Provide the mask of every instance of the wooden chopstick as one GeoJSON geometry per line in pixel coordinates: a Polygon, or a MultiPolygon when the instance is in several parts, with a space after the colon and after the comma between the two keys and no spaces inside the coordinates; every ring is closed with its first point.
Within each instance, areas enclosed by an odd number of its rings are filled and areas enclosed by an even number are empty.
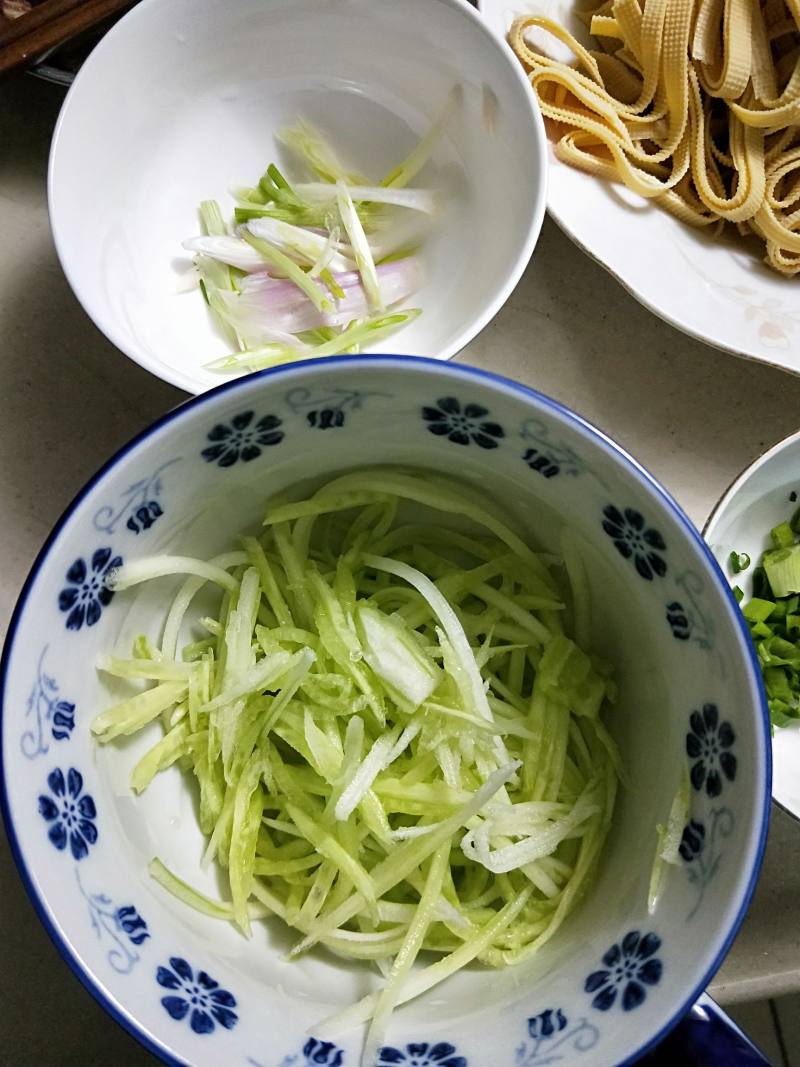
{"type": "Polygon", "coordinates": [[[56,45],[91,27],[105,18],[131,5],[132,0],[49,0],[14,20],[4,19],[0,22],[0,75],[34,59],[56,45]]]}
{"type": "Polygon", "coordinates": [[[84,4],[86,0],[50,0],[46,3],[39,5],[17,18],[4,20],[2,30],[0,30],[0,48],[80,7],[84,4]]]}

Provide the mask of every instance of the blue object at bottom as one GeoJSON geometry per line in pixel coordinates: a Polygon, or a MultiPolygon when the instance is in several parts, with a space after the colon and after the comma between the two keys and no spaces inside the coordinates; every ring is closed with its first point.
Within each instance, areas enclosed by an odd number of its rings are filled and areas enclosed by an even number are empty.
{"type": "Polygon", "coordinates": [[[703,996],[695,1003],[686,1016],[657,1048],[638,1061],[637,1067],[724,1067],[770,1067],[769,1061],[738,1029],[709,996],[703,996]]]}

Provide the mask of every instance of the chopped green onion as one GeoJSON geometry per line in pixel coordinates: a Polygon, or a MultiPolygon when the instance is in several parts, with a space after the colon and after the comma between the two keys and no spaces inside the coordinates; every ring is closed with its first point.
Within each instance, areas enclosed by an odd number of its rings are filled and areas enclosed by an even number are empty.
{"type": "Polygon", "coordinates": [[[442,110],[426,134],[404,161],[385,176],[380,185],[385,187],[402,188],[412,180],[427,162],[434,148],[456,111],[461,108],[463,101],[463,88],[459,85],[452,89],[442,110]]]}
{"type": "MultiPolygon", "coordinates": [[[[431,214],[435,213],[439,205],[439,198],[434,191],[421,189],[402,189],[394,187],[349,185],[347,189],[353,201],[386,204],[431,214]]],[[[326,183],[309,183],[297,185],[297,192],[312,200],[327,203],[336,202],[336,187],[326,183]]]]}
{"type": "Polygon", "coordinates": [[[281,129],[278,134],[278,140],[297,154],[322,181],[335,183],[341,180],[354,185],[369,184],[365,178],[356,172],[347,170],[340,161],[331,145],[325,140],[320,132],[308,122],[302,120],[294,127],[281,129]]]}
{"type": "Polygon", "coordinates": [[[794,544],[795,537],[791,525],[787,522],[782,522],[770,531],[771,538],[776,549],[788,548],[794,544]]]}
{"type": "Polygon", "coordinates": [[[800,543],[795,542],[800,516],[800,510],[789,521],[780,523],[769,532],[775,547],[764,552],[753,572],[751,600],[745,601],[742,590],[735,586],[734,591],[748,625],[762,671],[773,728],[782,727],[800,718],[800,594],[800,543]]]}
{"type": "Polygon", "coordinates": [[[208,364],[210,370],[226,370],[234,368],[242,368],[252,371],[278,365],[282,363],[338,354],[353,346],[375,341],[413,320],[421,313],[419,309],[408,309],[403,311],[379,316],[349,326],[330,340],[308,348],[300,354],[297,349],[276,343],[222,357],[208,364]]]}
{"type": "MultiPolygon", "coordinates": [[[[298,256],[311,268],[323,253],[327,253],[327,267],[340,272],[352,270],[355,264],[353,259],[336,251],[336,247],[329,247],[329,239],[318,233],[275,219],[258,219],[248,223],[247,230],[251,235],[266,241],[272,246],[280,245],[285,254],[298,256]]],[[[261,254],[260,247],[256,249],[261,254]]]]}
{"type": "Polygon", "coordinates": [[[746,553],[739,553],[732,551],[729,558],[729,563],[734,574],[737,574],[749,568],[751,561],[750,556],[746,553]]]}
{"type": "Polygon", "coordinates": [[[228,232],[218,202],[211,200],[201,202],[199,210],[201,221],[207,235],[212,236],[225,236],[228,232]]]}
{"type": "Polygon", "coordinates": [[[234,186],[235,204],[232,223],[227,226],[218,202],[209,200],[199,205],[203,236],[187,238],[182,245],[194,255],[194,266],[180,283],[181,291],[199,287],[204,301],[235,352],[210,364],[210,369],[225,372],[251,371],[303,359],[356,351],[411,322],[420,309],[397,310],[423,283],[421,261],[416,257],[443,199],[435,190],[404,188],[424,163],[460,97],[460,90],[453,90],[439,119],[411,154],[382,185],[345,168],[320,132],[302,120],[293,128],[282,130],[277,137],[307,165],[316,181],[294,183],[272,162],[254,186],[234,186]]]}
{"type": "Polygon", "coordinates": [[[744,617],[753,622],[759,622],[764,621],[770,617],[775,607],[774,602],[757,598],[753,598],[748,603],[743,610],[744,617]]]}
{"type": "Polygon", "coordinates": [[[333,304],[326,296],[324,290],[288,256],[267,241],[255,236],[247,230],[244,234],[244,239],[258,252],[266,264],[277,268],[305,294],[316,308],[321,311],[333,311],[333,304]]]}
{"type": "Polygon", "coordinates": [[[385,309],[381,294],[375,264],[363,226],[345,184],[340,181],[337,185],[337,205],[343,226],[348,236],[371,310],[375,312],[381,312],[385,309]]]}
{"type": "Polygon", "coordinates": [[[781,548],[765,553],[763,560],[763,565],[772,593],[774,597],[781,597],[800,592],[800,544],[792,544],[791,547],[781,548]]]}

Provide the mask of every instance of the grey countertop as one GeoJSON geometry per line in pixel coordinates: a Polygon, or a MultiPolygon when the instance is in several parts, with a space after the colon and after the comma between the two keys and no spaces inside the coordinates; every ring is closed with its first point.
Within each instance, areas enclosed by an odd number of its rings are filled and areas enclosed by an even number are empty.
{"type": "MultiPolygon", "coordinates": [[[[458,359],[514,377],[561,400],[606,431],[630,451],[672,492],[698,526],[735,475],[762,451],[800,425],[800,378],[713,350],[678,333],[643,309],[600,266],[587,259],[548,219],[529,269],[504,310],[458,359]]],[[[0,84],[0,399],[0,626],[4,630],[30,564],[61,511],[101,463],[127,439],[184,397],[128,361],[94,328],[71,293],[58,264],[49,231],[46,204],[46,164],[50,137],[64,91],[21,75],[0,84]]],[[[0,844],[0,1062],[3,1067],[90,1067],[113,1062],[118,1067],[153,1064],[157,1061],[111,1021],[70,972],[38,922],[2,837],[0,844]]],[[[763,873],[749,914],[710,992],[724,1003],[800,990],[800,826],[774,809],[763,873]]]]}

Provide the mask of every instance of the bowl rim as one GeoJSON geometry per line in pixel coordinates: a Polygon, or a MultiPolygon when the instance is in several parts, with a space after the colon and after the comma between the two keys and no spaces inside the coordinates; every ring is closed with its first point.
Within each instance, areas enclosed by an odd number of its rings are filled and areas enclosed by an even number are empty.
{"type": "Polygon", "coordinates": [[[724,509],[728,506],[747,480],[757,469],[770,461],[773,457],[800,440],[800,430],[797,430],[761,452],[751,461],[743,467],[740,471],[729,483],[712,507],[701,529],[702,536],[706,539],[713,526],[717,523],[724,509]]]}
{"type": "MultiPolygon", "coordinates": [[[[740,470],[719,497],[709,513],[702,527],[702,536],[708,543],[714,527],[720,520],[725,511],[752,475],[760,468],[768,463],[785,449],[800,443],[800,429],[780,440],[775,444],[759,453],[757,457],[740,470]]],[[[773,795],[772,804],[796,822],[800,824],[800,812],[787,807],[773,795]]],[[[768,747],[772,748],[772,738],[768,747]]]]}
{"type": "MultiPolygon", "coordinates": [[[[147,17],[149,10],[167,0],[142,0],[112,26],[84,62],[66,93],[54,128],[49,151],[47,175],[47,197],[49,221],[58,259],[71,290],[90,320],[120,352],[156,377],[193,395],[199,395],[210,390],[201,386],[192,372],[175,367],[148,354],[136,340],[129,338],[119,326],[106,301],[97,303],[75,272],[60,222],[64,210],[58,208],[58,195],[60,156],[65,127],[70,120],[75,100],[85,81],[92,77],[97,58],[121,41],[131,20],[147,17]]],[[[437,0],[443,4],[461,13],[474,27],[504,64],[510,75],[519,84],[521,106],[530,112],[525,127],[533,139],[540,164],[539,172],[531,182],[532,195],[527,230],[512,268],[483,312],[457,334],[447,347],[439,350],[439,360],[450,360],[480,334],[506,303],[519,282],[532,256],[542,228],[546,208],[549,176],[548,148],[543,119],[535,94],[531,92],[525,72],[512,53],[494,33],[478,9],[466,0],[437,0]]]]}
{"type": "Polygon", "coordinates": [[[507,395],[520,397],[548,410],[565,423],[572,425],[621,462],[631,475],[650,490],[681,527],[705,561],[731,611],[731,617],[741,637],[760,720],[765,759],[763,792],[760,798],[761,812],[751,834],[756,840],[756,852],[741,901],[718,952],[688,994],[683,997],[667,1022],[617,1067],[629,1067],[666,1037],[704,990],[726,956],[748,910],[762,866],[769,824],[772,775],[772,758],[769,715],[761,672],[742,616],[727,580],[703,536],[674,498],[643,465],[598,427],[560,402],[520,382],[480,368],[423,357],[388,354],[326,357],[278,366],[235,379],[186,400],[160,416],[116,451],[85,483],[59,517],[32,564],[15,604],[0,659],[0,808],[14,861],[33,907],[61,957],[103,1008],[148,1050],[172,1067],[194,1067],[190,1062],[176,1057],[115,1005],[103,985],[82,963],[79,949],[48,913],[46,902],[38,893],[15,830],[9,801],[2,727],[5,720],[6,690],[16,636],[33,585],[67,523],[78,512],[88,494],[130,454],[162,430],[223,395],[306,370],[314,371],[322,366],[406,368],[410,370],[437,371],[456,380],[477,381],[507,395]]]}

